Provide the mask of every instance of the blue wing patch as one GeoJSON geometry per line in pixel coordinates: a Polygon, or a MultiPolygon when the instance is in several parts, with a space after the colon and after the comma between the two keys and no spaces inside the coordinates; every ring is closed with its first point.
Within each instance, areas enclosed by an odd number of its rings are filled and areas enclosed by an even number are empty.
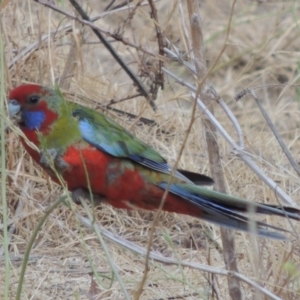
{"type": "MultiPolygon", "coordinates": [[[[82,135],[83,139],[95,147],[113,156],[118,157],[128,158],[137,163],[149,168],[166,174],[170,174],[172,169],[163,158],[158,162],[143,156],[143,151],[140,153],[133,153],[132,149],[128,149],[126,143],[121,141],[117,141],[109,143],[109,140],[106,135],[99,130],[95,130],[94,126],[87,119],[83,118],[79,122],[79,128],[82,135]]],[[[193,183],[187,178],[177,171],[174,176],[186,182],[193,183]]],[[[143,143],[139,144],[144,148],[143,143]]],[[[147,152],[147,146],[145,149],[147,152]]]]}
{"type": "Polygon", "coordinates": [[[83,119],[79,121],[79,128],[82,135],[83,139],[97,148],[107,153],[116,157],[125,157],[126,155],[124,147],[122,147],[122,144],[118,143],[108,143],[107,140],[106,136],[101,133],[101,131],[96,131],[92,124],[86,120],[84,119],[83,119]],[[95,140],[101,141],[101,143],[95,143],[95,140]]]}

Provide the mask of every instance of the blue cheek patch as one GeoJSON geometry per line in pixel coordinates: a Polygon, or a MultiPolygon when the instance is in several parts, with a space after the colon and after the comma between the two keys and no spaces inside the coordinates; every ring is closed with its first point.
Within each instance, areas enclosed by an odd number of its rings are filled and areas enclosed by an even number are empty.
{"type": "Polygon", "coordinates": [[[31,130],[36,129],[40,129],[40,128],[46,117],[44,112],[42,111],[28,111],[24,110],[22,114],[24,122],[26,127],[31,130]]]}

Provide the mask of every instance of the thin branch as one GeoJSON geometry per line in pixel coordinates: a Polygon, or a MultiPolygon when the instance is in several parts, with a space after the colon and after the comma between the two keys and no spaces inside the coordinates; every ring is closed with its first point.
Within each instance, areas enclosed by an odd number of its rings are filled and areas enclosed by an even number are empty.
{"type": "MultiPolygon", "coordinates": [[[[106,10],[108,9],[108,5],[104,10],[106,12],[103,12],[91,18],[91,21],[94,22],[107,16],[108,15],[114,14],[119,12],[121,11],[134,9],[136,7],[136,3],[132,4],[128,3],[131,2],[132,2],[132,0],[128,1],[126,0],[126,5],[117,5],[112,8],[113,9],[106,10]]],[[[147,1],[143,1],[145,2],[140,2],[139,5],[140,7],[149,5],[149,2],[147,1]]],[[[154,0],[154,2],[157,2],[161,0],[159,0],[154,0]]]]}
{"type": "Polygon", "coordinates": [[[249,88],[247,88],[241,91],[237,94],[235,96],[233,99],[236,101],[238,101],[244,97],[245,95],[250,94],[251,94],[251,90],[253,91],[259,89],[271,88],[278,87],[300,87],[300,84],[295,84],[285,83],[283,84],[277,83],[273,84],[267,84],[253,87],[249,88]]]}
{"type": "MultiPolygon", "coordinates": [[[[108,43],[106,39],[98,29],[92,28],[92,29],[95,34],[114,58],[135,84],[139,92],[141,92],[143,95],[147,100],[154,111],[156,110],[156,106],[143,84],[131,70],[128,66],[118,54],[111,45],[112,44],[108,43]]],[[[79,14],[80,14],[83,19],[90,22],[90,20],[89,16],[88,16],[77,2],[76,0],[69,0],[79,14]]]]}
{"type": "MultiPolygon", "coordinates": [[[[253,162],[246,151],[239,145],[233,139],[219,122],[210,112],[206,105],[202,102],[200,98],[198,98],[198,104],[201,109],[207,116],[225,139],[231,146],[236,152],[239,156],[265,184],[269,186],[270,189],[286,203],[292,206],[297,206],[297,204],[271,179],[253,162]]],[[[196,88],[184,80],[180,78],[169,70],[164,67],[163,71],[173,78],[179,83],[189,88],[192,92],[192,96],[195,97],[196,88]]]]}
{"type": "Polygon", "coordinates": [[[91,22],[81,19],[74,15],[63,10],[47,1],[43,0],[33,0],[36,2],[47,7],[51,8],[51,9],[64,15],[71,19],[79,22],[93,29],[95,29],[111,37],[127,46],[131,47],[137,50],[145,53],[149,55],[158,59],[164,59],[164,57],[158,56],[157,53],[151,51],[139,45],[137,45],[117,34],[104,29],[96,25],[91,22]]]}
{"type": "Polygon", "coordinates": [[[114,102],[110,104],[103,104],[98,102],[93,99],[72,93],[68,92],[64,92],[64,94],[69,95],[75,98],[81,99],[85,101],[91,102],[95,104],[95,109],[99,108],[105,111],[105,110],[109,110],[130,118],[131,119],[137,119],[142,123],[148,126],[159,126],[160,125],[153,120],[143,117],[138,116],[134,114],[118,109],[115,108],[110,106],[112,104],[117,103],[139,96],[138,94],[117,100],[114,100],[114,102]]]}
{"type": "Polygon", "coordinates": [[[142,95],[143,94],[140,93],[136,94],[122,98],[117,100],[113,99],[110,100],[106,103],[101,104],[101,106],[106,107],[104,108],[108,108],[113,105],[116,104],[132,99],[142,96],[142,95]]]}
{"type": "Polygon", "coordinates": [[[237,133],[238,138],[238,142],[239,146],[243,149],[245,148],[244,144],[244,140],[242,130],[236,118],[232,112],[223,99],[223,98],[220,97],[216,99],[227,115],[229,119],[232,123],[237,133]]]}
{"type": "MultiPolygon", "coordinates": [[[[291,164],[294,169],[298,175],[299,177],[300,175],[300,169],[298,165],[295,161],[287,147],[278,133],[275,126],[274,125],[263,106],[262,106],[261,102],[258,98],[254,90],[257,89],[268,87],[285,86],[287,86],[287,84],[268,84],[270,85],[263,86],[259,86],[252,88],[248,88],[243,90],[237,94],[234,98],[237,102],[238,101],[248,94],[251,94],[252,96],[255,100],[261,112],[267,123],[274,135],[291,164]]],[[[293,85],[296,86],[300,86],[297,84],[293,85]]]]}
{"type": "Polygon", "coordinates": [[[124,7],[128,8],[129,3],[134,1],[132,0],[126,0],[121,3],[113,7],[112,9],[118,9],[124,7]]]}
{"type": "Polygon", "coordinates": [[[81,203],[85,210],[89,218],[89,221],[92,220],[91,224],[90,224],[92,228],[96,234],[99,241],[104,252],[111,269],[114,275],[119,283],[121,289],[124,295],[126,300],[130,299],[130,297],[127,290],[122,278],[119,273],[116,265],[114,260],[113,259],[107,246],[103,239],[103,236],[96,223],[93,215],[87,204],[84,200],[81,199],[81,203]]]}
{"type": "MultiPolygon", "coordinates": [[[[227,29],[225,40],[221,49],[217,57],[209,71],[207,70],[204,53],[204,48],[202,24],[199,12],[197,0],[187,0],[187,5],[190,22],[191,32],[192,50],[198,83],[197,90],[193,97],[196,105],[199,96],[203,100],[212,115],[214,114],[214,101],[219,98],[215,90],[212,90],[212,85],[207,79],[214,67],[218,62],[226,47],[229,35],[232,18],[236,0],[233,1],[231,8],[231,12],[227,29]]],[[[211,173],[215,181],[214,190],[221,192],[226,193],[225,182],[221,163],[219,147],[217,141],[217,133],[216,128],[210,120],[206,120],[202,123],[204,124],[207,148],[211,173]]],[[[234,236],[233,232],[224,228],[220,228],[223,247],[223,258],[227,269],[236,272],[238,271],[235,253],[234,236]]],[[[232,299],[237,300],[242,298],[240,282],[237,278],[228,276],[227,278],[229,293],[232,299]]]]}
{"type": "MultiPolygon", "coordinates": [[[[153,0],[147,0],[149,1],[149,5],[151,9],[151,18],[153,18],[156,31],[157,41],[158,41],[159,53],[162,56],[164,56],[165,39],[158,20],[157,11],[153,0]]],[[[162,70],[163,64],[163,60],[159,60],[159,64],[158,71],[155,76],[155,80],[154,84],[155,86],[153,91],[154,97],[155,98],[156,98],[158,90],[159,85],[163,90],[164,88],[164,74],[162,70]]]]}
{"type": "Polygon", "coordinates": [[[105,11],[111,10],[110,9],[116,0],[111,0],[111,2],[104,8],[104,12],[105,11]]]}
{"type": "Polygon", "coordinates": [[[231,145],[235,150],[243,161],[251,168],[256,175],[272,189],[275,194],[279,196],[282,200],[292,206],[297,206],[297,205],[279,186],[271,179],[265,175],[261,169],[252,161],[247,153],[235,142],[218,121],[210,112],[204,103],[198,98],[198,102],[199,106],[205,113],[218,129],[219,131],[223,136],[231,145]]]}
{"type": "MultiPolygon", "coordinates": [[[[202,271],[214,274],[225,276],[230,276],[235,277],[244,282],[263,293],[271,299],[278,300],[282,299],[278,297],[265,288],[259,285],[254,281],[239,273],[230,271],[223,269],[200,264],[196,262],[178,261],[178,260],[163,256],[161,253],[154,251],[149,251],[149,258],[155,261],[166,264],[180,266],[202,271]]],[[[112,233],[100,225],[95,223],[79,214],[76,214],[77,218],[86,226],[89,228],[97,227],[101,234],[106,238],[122,247],[142,256],[146,256],[148,250],[134,243],[127,240],[116,234],[112,233]]]]}
{"type": "Polygon", "coordinates": [[[158,218],[162,210],[169,192],[169,190],[173,181],[173,177],[176,171],[181,157],[183,153],[185,147],[195,119],[196,109],[196,102],[195,100],[192,110],[192,112],[189,124],[185,135],[178,155],[175,163],[170,174],[169,181],[168,179],[167,185],[158,209],[155,215],[155,216],[151,229],[149,236],[149,239],[147,247],[147,251],[145,261],[145,265],[144,274],[138,289],[135,294],[134,300],[138,300],[139,299],[142,293],[143,287],[146,281],[149,267],[150,252],[153,240],[155,227],[158,221],[158,218]]]}
{"type": "MultiPolygon", "coordinates": [[[[215,97],[215,100],[218,101],[232,123],[237,133],[239,141],[239,145],[243,148],[244,148],[244,141],[242,131],[240,126],[237,120],[234,115],[228,107],[224,100],[219,96],[211,84],[210,88],[215,97]]],[[[164,52],[168,54],[171,59],[174,59],[178,61],[184,65],[190,72],[196,75],[196,70],[194,66],[187,61],[184,60],[181,56],[178,48],[172,44],[169,45],[173,48],[174,52],[167,48],[164,48],[164,52]]],[[[195,88],[191,85],[189,85],[190,89],[194,89],[195,93],[196,92],[196,88],[195,88]]],[[[162,70],[167,73],[169,71],[166,69],[162,70]]],[[[186,83],[182,83],[183,86],[186,83]]]]}
{"type": "Polygon", "coordinates": [[[274,125],[271,120],[266,111],[262,105],[255,92],[251,89],[250,90],[250,94],[252,95],[256,102],[260,110],[268,125],[272,131],[277,140],[286,156],[290,162],[292,166],[298,175],[299,177],[300,175],[300,169],[298,165],[295,161],[287,147],[283,141],[281,137],[278,133],[274,125]]]}

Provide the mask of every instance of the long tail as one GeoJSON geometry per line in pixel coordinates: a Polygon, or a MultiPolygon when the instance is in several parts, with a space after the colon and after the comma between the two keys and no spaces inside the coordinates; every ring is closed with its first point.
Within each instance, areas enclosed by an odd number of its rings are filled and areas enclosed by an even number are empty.
{"type": "MultiPolygon", "coordinates": [[[[241,214],[245,212],[253,212],[290,218],[296,220],[300,220],[300,210],[293,207],[283,207],[252,202],[242,199],[217,192],[194,185],[190,184],[172,184],[169,190],[170,192],[183,198],[192,203],[203,211],[201,218],[207,221],[215,223],[219,225],[234,229],[250,232],[254,229],[256,234],[270,238],[279,239],[286,239],[285,235],[279,232],[289,232],[289,231],[262,222],[250,220],[249,218],[241,214]],[[276,231],[269,231],[269,229],[273,229],[276,231]]],[[[164,189],[167,189],[167,184],[162,182],[159,186],[164,189]]]]}

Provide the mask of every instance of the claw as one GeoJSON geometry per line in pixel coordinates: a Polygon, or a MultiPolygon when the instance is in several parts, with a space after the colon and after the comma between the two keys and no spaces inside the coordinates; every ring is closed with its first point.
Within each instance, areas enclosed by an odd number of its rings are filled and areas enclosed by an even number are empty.
{"type": "Polygon", "coordinates": [[[61,157],[63,156],[57,155],[54,162],[55,162],[55,166],[61,171],[59,172],[62,172],[70,167],[68,163],[61,157]]]}
{"type": "Polygon", "coordinates": [[[40,162],[44,167],[49,168],[51,167],[51,163],[54,163],[54,161],[57,155],[57,150],[53,148],[51,149],[41,150],[40,155],[40,162]]]}
{"type": "Polygon", "coordinates": [[[86,190],[81,188],[75,189],[77,190],[72,191],[71,196],[72,199],[76,204],[80,204],[81,203],[80,198],[85,199],[86,199],[91,202],[93,201],[95,206],[100,205],[102,201],[103,202],[105,198],[101,196],[96,194],[92,194],[92,195],[86,190]]]}
{"type": "Polygon", "coordinates": [[[47,168],[51,168],[51,166],[54,166],[59,172],[63,172],[65,170],[69,167],[69,164],[65,162],[61,155],[59,155],[56,149],[52,148],[51,149],[41,150],[40,155],[40,163],[43,167],[47,168]]]}

